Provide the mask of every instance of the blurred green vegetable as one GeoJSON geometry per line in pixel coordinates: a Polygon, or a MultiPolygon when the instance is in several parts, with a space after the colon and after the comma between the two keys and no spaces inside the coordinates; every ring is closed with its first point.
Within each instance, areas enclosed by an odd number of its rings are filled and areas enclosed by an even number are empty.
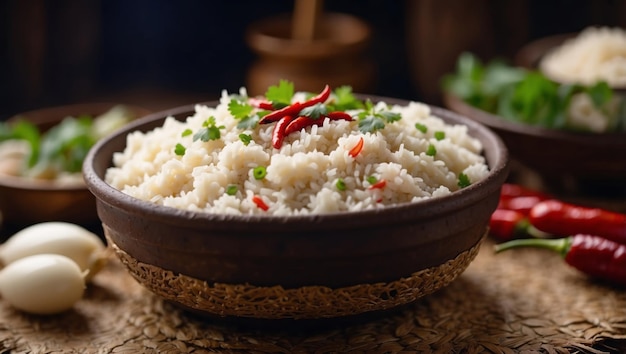
{"type": "Polygon", "coordinates": [[[66,117],[59,123],[45,132],[40,132],[37,126],[26,120],[19,120],[15,122],[0,122],[0,143],[9,140],[24,140],[28,142],[30,147],[30,152],[21,175],[35,178],[50,179],[56,178],[62,173],[77,173],[81,171],[83,161],[87,153],[97,140],[125,124],[134,118],[126,107],[120,105],[114,107],[105,113],[94,118],[90,116],[66,117]]]}
{"type": "Polygon", "coordinates": [[[551,81],[540,72],[508,65],[499,59],[483,64],[475,55],[466,52],[459,56],[455,72],[444,76],[442,80],[443,89],[475,107],[502,117],[507,120],[549,128],[571,130],[589,130],[598,125],[589,121],[595,119],[605,119],[600,125],[604,131],[616,131],[626,129],[626,106],[624,99],[615,94],[606,82],[599,82],[592,86],[561,84],[551,81]],[[591,114],[587,112],[572,112],[572,99],[580,100],[580,94],[589,96],[592,108],[598,114],[591,114]]]}

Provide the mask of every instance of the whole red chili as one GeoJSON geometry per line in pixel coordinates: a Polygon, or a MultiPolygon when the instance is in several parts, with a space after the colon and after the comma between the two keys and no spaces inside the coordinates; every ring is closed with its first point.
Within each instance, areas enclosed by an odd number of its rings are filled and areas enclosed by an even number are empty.
{"type": "Polygon", "coordinates": [[[274,148],[279,149],[281,148],[283,141],[285,137],[285,132],[286,128],[293,119],[289,116],[283,116],[276,124],[272,132],[272,144],[274,148]]]}
{"type": "Polygon", "coordinates": [[[346,112],[340,111],[334,111],[326,114],[326,118],[327,117],[331,120],[343,120],[352,121],[353,119],[351,115],[346,112]]]}
{"type": "Polygon", "coordinates": [[[318,103],[324,103],[330,96],[331,90],[329,85],[326,85],[321,93],[303,102],[295,102],[292,104],[283,108],[273,111],[269,113],[259,120],[259,124],[265,124],[274,122],[280,119],[285,116],[298,116],[299,112],[304,108],[312,106],[318,103]]]}
{"type": "Polygon", "coordinates": [[[504,183],[501,188],[500,199],[506,199],[520,197],[534,196],[542,200],[548,199],[549,195],[545,193],[517,184],[511,183],[504,183]]]}
{"type": "Polygon", "coordinates": [[[597,235],[626,245],[626,214],[617,213],[599,208],[588,207],[567,203],[553,199],[540,202],[531,209],[528,216],[531,224],[538,229],[551,234],[564,236],[578,233],[591,234],[597,235]]]}
{"type": "Polygon", "coordinates": [[[520,196],[516,197],[502,198],[499,200],[498,209],[505,209],[510,210],[517,211],[525,215],[528,215],[531,209],[537,204],[545,199],[541,197],[533,195],[529,195],[525,196],[520,196]]]}
{"type": "Polygon", "coordinates": [[[508,241],[495,246],[495,251],[499,252],[519,247],[536,247],[545,248],[554,251],[559,252],[567,264],[592,277],[605,280],[614,283],[622,285],[626,285],[626,245],[618,243],[608,239],[599,236],[586,234],[575,234],[577,235],[558,239],[523,239],[508,241]]]}
{"type": "Polygon", "coordinates": [[[497,209],[491,214],[489,225],[489,234],[501,241],[505,241],[517,238],[525,235],[529,225],[526,215],[516,210],[497,209]]]}

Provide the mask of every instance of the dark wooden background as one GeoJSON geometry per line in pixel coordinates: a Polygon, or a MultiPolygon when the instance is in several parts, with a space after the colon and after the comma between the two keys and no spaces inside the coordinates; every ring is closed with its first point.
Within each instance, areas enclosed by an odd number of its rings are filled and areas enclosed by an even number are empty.
{"type": "MultiPolygon", "coordinates": [[[[243,39],[246,27],[255,20],[293,10],[293,0],[256,1],[84,0],[0,0],[0,120],[22,111],[48,106],[90,101],[112,101],[140,104],[155,110],[216,98],[222,89],[233,91],[244,85],[246,71],[255,58],[243,39]]],[[[451,71],[460,52],[471,51],[486,59],[494,57],[511,58],[522,45],[533,39],[552,34],[578,31],[590,25],[626,26],[626,0],[467,0],[336,0],[325,2],[325,10],[354,14],[369,23],[373,31],[372,42],[366,54],[377,64],[378,78],[372,94],[439,103],[439,80],[442,74],[451,71]]]]}

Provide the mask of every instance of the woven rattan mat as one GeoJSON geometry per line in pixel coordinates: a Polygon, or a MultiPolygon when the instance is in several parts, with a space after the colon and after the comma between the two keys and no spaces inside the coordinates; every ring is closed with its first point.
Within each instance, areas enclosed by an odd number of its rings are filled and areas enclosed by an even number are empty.
{"type": "Polygon", "coordinates": [[[557,255],[541,250],[520,249],[494,255],[491,241],[486,239],[477,258],[462,275],[448,287],[421,299],[399,312],[364,322],[312,329],[264,329],[220,324],[213,320],[192,315],[156,297],[135,282],[117,260],[113,259],[89,287],[84,298],[70,312],[49,317],[29,316],[16,311],[0,299],[0,341],[1,353],[31,352],[36,353],[78,352],[93,353],[193,353],[218,352],[345,353],[349,352],[476,353],[571,353],[624,352],[626,340],[626,291],[591,282],[565,265],[557,255]]]}

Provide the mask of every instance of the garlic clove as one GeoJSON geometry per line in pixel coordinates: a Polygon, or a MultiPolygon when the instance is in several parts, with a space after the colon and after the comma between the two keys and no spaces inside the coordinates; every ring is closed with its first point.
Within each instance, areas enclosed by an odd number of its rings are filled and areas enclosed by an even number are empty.
{"type": "Polygon", "coordinates": [[[9,264],[0,271],[0,296],[17,309],[34,314],[48,315],[63,312],[73,307],[76,302],[82,298],[85,288],[84,274],[75,262],[68,257],[56,254],[40,254],[22,258],[9,264]]]}
{"type": "Polygon", "coordinates": [[[17,260],[28,256],[45,253],[58,254],[69,257],[83,270],[89,270],[87,280],[91,279],[102,267],[104,261],[106,246],[97,235],[78,225],[65,222],[43,222],[25,228],[10,237],[0,248],[0,260],[5,266],[17,260]]]}

